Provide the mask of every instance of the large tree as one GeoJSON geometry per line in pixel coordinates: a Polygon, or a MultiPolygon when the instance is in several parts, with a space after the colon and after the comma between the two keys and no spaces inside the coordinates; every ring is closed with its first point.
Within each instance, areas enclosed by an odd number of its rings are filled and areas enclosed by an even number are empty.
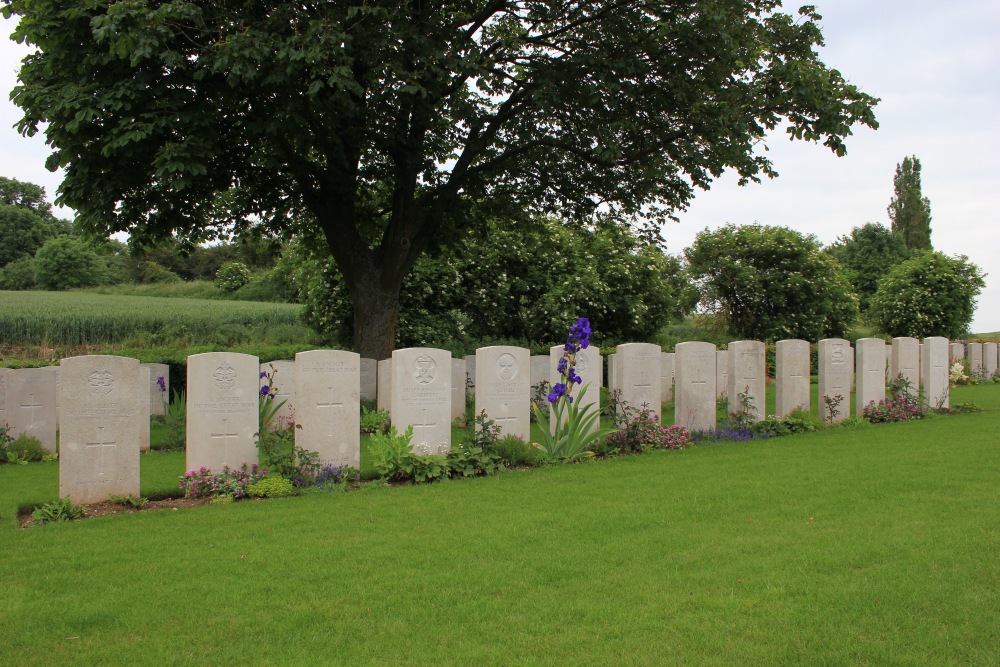
{"type": "Polygon", "coordinates": [[[931,237],[931,216],[929,199],[922,195],[921,176],[921,165],[919,160],[914,156],[905,158],[897,166],[893,182],[894,186],[894,193],[887,210],[891,223],[891,230],[901,235],[908,249],[913,250],[932,250],[931,237]]]}
{"type": "Polygon", "coordinates": [[[48,240],[62,234],[69,234],[72,230],[70,222],[52,216],[50,204],[46,201],[44,188],[34,184],[0,176],[0,268],[20,258],[30,258],[48,240]]]}
{"type": "Polygon", "coordinates": [[[897,265],[910,258],[912,253],[907,247],[900,233],[892,231],[881,224],[869,222],[862,226],[853,228],[849,236],[840,236],[826,251],[838,260],[859,299],[861,313],[867,313],[870,300],[877,290],[881,279],[897,265]]]}
{"type": "Polygon", "coordinates": [[[102,3],[89,0],[5,0],[4,15],[21,15],[15,37],[39,48],[23,62],[13,100],[25,112],[17,127],[30,136],[43,124],[53,151],[47,165],[66,170],[58,201],[76,209],[83,227],[100,234],[124,230],[141,240],[177,233],[199,236],[221,226],[262,224],[278,230],[304,215],[315,220],[352,296],[354,312],[354,349],[380,359],[392,350],[402,279],[423,252],[468,230],[467,204],[491,201],[586,219],[597,211],[641,219],[649,234],[729,167],[745,182],[776,174],[769,160],[757,152],[767,133],[784,120],[790,137],[821,142],[840,156],[854,124],[876,125],[873,99],[820,61],[815,48],[823,43],[816,11],[804,6],[797,17],[779,12],[779,0],[588,0],[456,0],[303,2],[207,0],[102,3]]]}

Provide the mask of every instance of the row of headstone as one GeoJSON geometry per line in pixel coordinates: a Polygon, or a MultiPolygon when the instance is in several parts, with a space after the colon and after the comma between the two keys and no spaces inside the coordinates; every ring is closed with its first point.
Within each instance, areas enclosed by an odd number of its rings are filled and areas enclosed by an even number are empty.
{"type": "MultiPolygon", "coordinates": [[[[296,361],[261,364],[255,356],[230,353],[197,354],[188,359],[187,468],[218,468],[257,462],[256,439],[261,381],[271,382],[278,398],[295,404],[295,445],[318,453],[323,464],[360,466],[359,407],[362,393],[363,359],[351,352],[320,350],[296,354],[296,361]]],[[[50,447],[55,448],[55,426],[61,421],[60,494],[88,503],[112,494],[138,493],[138,452],[148,448],[149,413],[163,403],[168,369],[139,365],[137,360],[107,356],[65,358],[58,369],[0,370],[1,417],[19,428],[37,433],[53,430],[50,447]]],[[[727,394],[754,408],[754,418],[763,418],[765,365],[763,344],[758,341],[734,341],[723,358],[709,342],[680,343],[672,354],[649,344],[624,344],[609,358],[610,383],[631,406],[655,406],[664,400],[664,384],[675,386],[675,422],[695,430],[715,427],[720,358],[726,361],[727,394]]],[[[855,411],[886,396],[886,367],[923,389],[928,405],[948,407],[948,364],[956,351],[945,338],[899,339],[888,348],[881,339],[842,340],[828,339],[819,342],[819,391],[822,417],[836,422],[851,414],[846,401],[857,373],[855,411]]],[[[443,455],[451,449],[451,423],[465,402],[466,359],[453,359],[446,350],[416,348],[394,351],[392,359],[370,367],[392,378],[375,386],[385,385],[394,423],[401,432],[412,425],[414,452],[443,455]]],[[[530,436],[531,360],[527,349],[502,346],[479,349],[475,357],[476,412],[485,411],[505,435],[530,436]]],[[[809,343],[791,339],[776,344],[776,411],[781,417],[798,407],[809,408],[809,343]]],[[[576,353],[576,370],[592,386],[583,403],[599,410],[603,363],[598,347],[576,353]]],[[[555,345],[548,356],[549,383],[561,381],[557,369],[564,348],[555,345]]],[[[984,373],[996,362],[996,344],[984,344],[982,352],[984,373]]]]}

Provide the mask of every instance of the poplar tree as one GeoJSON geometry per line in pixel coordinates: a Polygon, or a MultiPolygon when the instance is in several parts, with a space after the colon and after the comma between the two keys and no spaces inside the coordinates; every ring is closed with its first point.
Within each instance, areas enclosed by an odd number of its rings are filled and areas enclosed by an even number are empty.
{"type": "Polygon", "coordinates": [[[904,158],[902,163],[897,165],[894,180],[894,195],[887,210],[891,221],[891,231],[901,234],[908,250],[932,250],[930,225],[931,219],[929,199],[921,195],[921,163],[915,156],[904,158]]]}

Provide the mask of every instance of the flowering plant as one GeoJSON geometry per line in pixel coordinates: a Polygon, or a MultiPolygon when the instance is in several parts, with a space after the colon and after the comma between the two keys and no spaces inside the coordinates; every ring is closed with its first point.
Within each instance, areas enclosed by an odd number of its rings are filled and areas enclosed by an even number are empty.
{"type": "Polygon", "coordinates": [[[651,412],[648,408],[645,408],[637,415],[623,428],[613,433],[607,437],[607,443],[612,449],[626,453],[638,453],[647,448],[662,449],[680,449],[689,445],[691,440],[689,432],[682,426],[676,425],[665,427],[661,425],[659,416],[651,412]]]}
{"type": "Polygon", "coordinates": [[[203,466],[198,469],[188,471],[180,477],[179,486],[185,493],[185,497],[208,497],[229,496],[236,500],[247,496],[246,486],[263,478],[268,472],[266,468],[259,468],[257,464],[253,464],[249,469],[245,462],[239,470],[225,465],[221,474],[213,474],[211,469],[203,466]]]}
{"type": "Polygon", "coordinates": [[[588,455],[587,449],[591,444],[604,438],[612,429],[599,428],[599,413],[592,403],[584,405],[582,401],[590,384],[581,387],[579,396],[573,397],[574,386],[582,384],[582,379],[576,372],[576,354],[589,346],[591,331],[588,318],[579,318],[570,328],[563,355],[559,360],[557,368],[562,380],[554,385],[547,398],[552,407],[552,414],[555,426],[550,428],[548,416],[542,414],[537,402],[533,401],[532,406],[537,421],[542,428],[542,447],[550,457],[574,460],[588,455]]]}

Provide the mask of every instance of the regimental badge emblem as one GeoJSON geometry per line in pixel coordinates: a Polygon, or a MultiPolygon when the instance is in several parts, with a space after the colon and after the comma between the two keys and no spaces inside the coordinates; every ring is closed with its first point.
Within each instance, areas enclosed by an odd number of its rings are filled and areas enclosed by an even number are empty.
{"type": "Polygon", "coordinates": [[[224,363],[216,369],[213,375],[214,382],[218,389],[228,393],[236,385],[237,377],[236,371],[229,363],[224,363]]]}
{"type": "Polygon", "coordinates": [[[114,389],[115,383],[113,375],[107,369],[99,369],[92,372],[89,376],[87,382],[88,389],[93,395],[104,396],[108,394],[114,389]]]}
{"type": "Polygon", "coordinates": [[[416,358],[413,364],[414,378],[417,383],[422,384],[430,384],[436,379],[437,371],[435,361],[428,355],[424,354],[416,358]]]}
{"type": "Polygon", "coordinates": [[[589,366],[589,361],[586,352],[582,350],[575,352],[575,367],[578,372],[586,371],[589,366]]]}
{"type": "Polygon", "coordinates": [[[843,349],[843,344],[834,344],[831,355],[831,362],[837,364],[841,364],[845,362],[844,352],[843,349]]]}
{"type": "Polygon", "coordinates": [[[517,375],[518,369],[517,363],[515,357],[509,353],[504,353],[498,356],[496,363],[496,372],[498,377],[502,380],[508,381],[513,379],[517,375]]]}

